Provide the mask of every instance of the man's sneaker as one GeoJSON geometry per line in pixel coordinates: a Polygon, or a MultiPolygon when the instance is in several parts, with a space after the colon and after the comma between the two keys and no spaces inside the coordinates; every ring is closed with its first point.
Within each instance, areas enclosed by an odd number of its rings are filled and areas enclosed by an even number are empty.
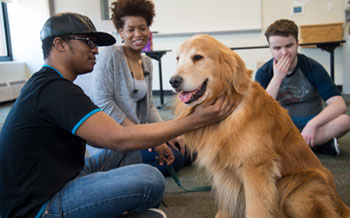
{"type": "Polygon", "coordinates": [[[125,214],[121,216],[117,217],[120,218],[167,218],[167,216],[164,211],[155,208],[151,208],[143,212],[137,213],[133,213],[125,214]]]}
{"type": "Polygon", "coordinates": [[[329,155],[338,156],[340,153],[340,147],[338,143],[336,138],[334,138],[324,144],[319,146],[315,146],[313,150],[317,153],[327,154],[329,155]]]}

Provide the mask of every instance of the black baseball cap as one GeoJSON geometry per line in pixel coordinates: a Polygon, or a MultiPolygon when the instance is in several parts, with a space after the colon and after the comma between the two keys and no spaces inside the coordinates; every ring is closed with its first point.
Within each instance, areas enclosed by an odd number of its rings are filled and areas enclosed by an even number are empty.
{"type": "Polygon", "coordinates": [[[98,32],[90,19],[86,16],[80,14],[68,12],[63,12],[65,13],[60,13],[53,16],[48,19],[45,23],[40,33],[40,37],[42,41],[50,37],[59,36],[78,34],[84,34],[96,37],[96,42],[98,46],[105,46],[112,45],[116,42],[115,38],[111,35],[107,33],[103,32],[98,32]]]}

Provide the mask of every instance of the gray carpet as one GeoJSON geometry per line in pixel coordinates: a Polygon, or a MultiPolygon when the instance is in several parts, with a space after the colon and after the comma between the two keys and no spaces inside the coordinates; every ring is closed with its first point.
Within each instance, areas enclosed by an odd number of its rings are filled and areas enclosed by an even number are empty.
{"type": "MultiPolygon", "coordinates": [[[[161,209],[165,211],[169,218],[214,218],[216,213],[216,206],[212,194],[209,192],[187,192],[178,187],[172,178],[166,177],[167,182],[165,196],[164,200],[166,205],[161,206],[161,209]]],[[[341,147],[341,154],[336,157],[321,154],[317,155],[326,168],[327,168],[333,173],[338,192],[342,200],[348,205],[350,205],[350,132],[337,140],[341,147]]],[[[178,176],[184,187],[193,187],[197,186],[210,185],[204,169],[200,169],[196,166],[190,166],[182,169],[178,172],[178,176]]],[[[161,115],[166,119],[171,119],[172,115],[171,116],[172,111],[170,107],[172,100],[168,99],[168,108],[161,110],[161,115]]],[[[349,108],[350,100],[350,95],[344,96],[349,108]]]]}
{"type": "MultiPolygon", "coordinates": [[[[169,218],[182,218],[186,217],[193,218],[211,218],[215,217],[216,211],[216,206],[212,194],[209,192],[187,192],[178,187],[172,178],[166,177],[167,182],[165,196],[164,200],[167,207],[163,206],[161,207],[167,214],[169,218]]],[[[349,133],[338,140],[341,145],[341,153],[339,156],[335,157],[324,155],[317,155],[326,168],[327,168],[333,173],[338,192],[342,200],[348,205],[350,205],[350,135],[349,133]]],[[[194,166],[184,168],[178,172],[178,176],[183,186],[187,188],[198,186],[209,185],[205,171],[194,166]]]]}

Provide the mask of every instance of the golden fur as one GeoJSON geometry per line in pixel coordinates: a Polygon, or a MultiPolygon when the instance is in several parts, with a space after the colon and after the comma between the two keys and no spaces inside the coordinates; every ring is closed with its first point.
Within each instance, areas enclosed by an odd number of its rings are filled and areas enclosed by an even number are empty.
{"type": "Polygon", "coordinates": [[[230,97],[235,103],[235,111],[221,122],[204,127],[184,135],[185,143],[198,152],[198,162],[207,169],[212,180],[219,210],[215,218],[273,218],[289,217],[302,218],[331,218],[350,217],[350,210],[339,198],[332,175],[321,163],[308,146],[291,120],[286,110],[281,107],[258,83],[251,80],[251,71],[247,70],[244,63],[238,55],[213,38],[207,35],[197,35],[182,43],[178,53],[178,65],[176,71],[171,79],[173,87],[180,93],[184,91],[188,93],[199,88],[207,79],[207,87],[204,95],[198,99],[186,105],[178,100],[176,104],[178,117],[186,116],[193,111],[195,106],[199,104],[207,104],[218,96],[225,95],[230,97]],[[179,79],[176,85],[174,80],[179,79]]]}

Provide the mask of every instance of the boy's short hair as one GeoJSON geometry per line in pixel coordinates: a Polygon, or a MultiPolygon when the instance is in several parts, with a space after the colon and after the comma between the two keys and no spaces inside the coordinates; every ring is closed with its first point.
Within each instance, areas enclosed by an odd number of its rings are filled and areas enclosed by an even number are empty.
{"type": "Polygon", "coordinates": [[[268,42],[269,44],[269,40],[270,36],[283,36],[287,37],[290,35],[294,36],[297,42],[298,40],[298,28],[296,24],[293,21],[285,19],[279,19],[281,20],[277,20],[269,26],[265,32],[265,35],[268,42]]]}

